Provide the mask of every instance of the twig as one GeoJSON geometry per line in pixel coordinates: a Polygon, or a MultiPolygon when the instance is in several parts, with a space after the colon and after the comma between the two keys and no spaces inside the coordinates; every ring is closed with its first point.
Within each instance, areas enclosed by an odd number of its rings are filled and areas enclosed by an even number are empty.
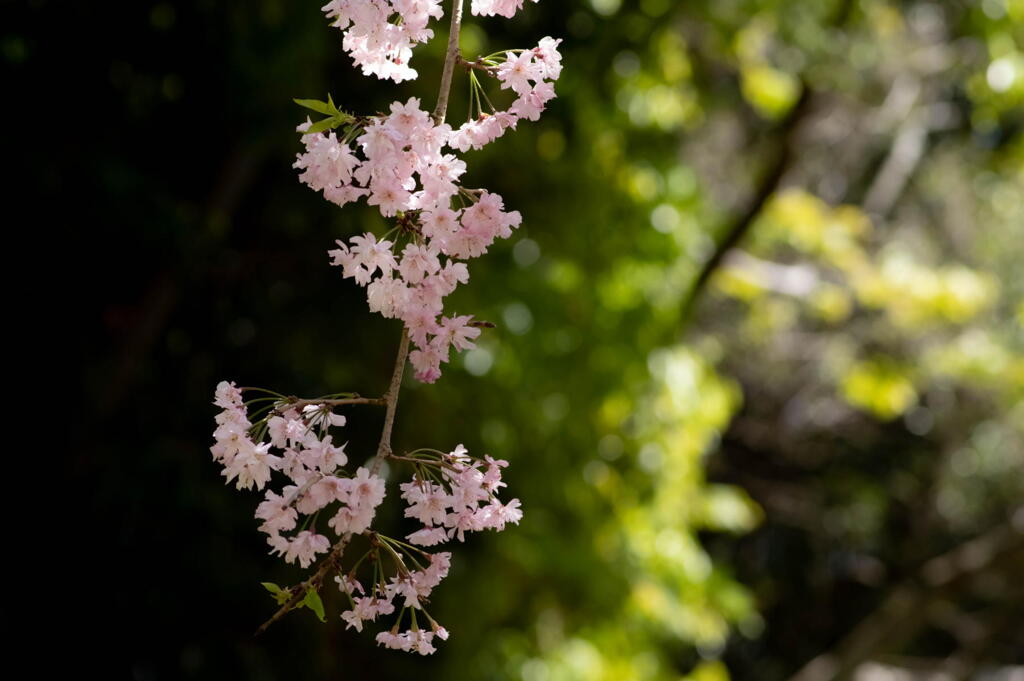
{"type": "Polygon", "coordinates": [[[403,329],[398,353],[390,385],[386,396],[387,404],[384,423],[375,458],[371,466],[371,472],[375,474],[379,471],[381,463],[391,452],[391,437],[401,384],[409,348],[409,337],[407,329],[403,329]]]}
{"type": "MultiPolygon", "coordinates": [[[[782,139],[776,157],[765,172],[754,195],[746,208],[725,231],[713,254],[704,264],[682,303],[681,321],[684,326],[688,324],[697,300],[710,278],[722,264],[727,253],[741,242],[755,222],[763,207],[778,188],[796,153],[796,132],[808,113],[813,94],[807,82],[803,82],[800,97],[778,126],[777,133],[782,139]]],[[[856,4],[854,0],[841,0],[826,24],[827,28],[840,28],[850,19],[856,4]]]]}
{"type": "Polygon", "coordinates": [[[459,44],[463,7],[463,0],[452,0],[451,24],[445,62],[443,70],[437,105],[433,113],[434,124],[439,124],[443,122],[446,114],[452,78],[455,65],[460,58],[460,49],[459,44]]]}
{"type": "Polygon", "coordinates": [[[464,68],[468,72],[474,69],[483,71],[493,76],[496,70],[496,67],[486,65],[478,59],[474,61],[467,60],[460,55],[462,54],[457,54],[456,59],[456,63],[464,68]]]}
{"type": "Polygon", "coordinates": [[[386,457],[390,460],[407,462],[427,466],[431,466],[435,465],[457,473],[461,471],[451,464],[443,460],[419,459],[392,454],[388,454],[386,457]]]}
{"type": "Polygon", "coordinates": [[[863,202],[864,211],[880,219],[886,218],[896,204],[926,151],[929,131],[926,111],[920,110],[907,117],[897,132],[890,150],[881,168],[867,192],[863,202]]]}
{"type": "Polygon", "coordinates": [[[782,138],[777,155],[760,180],[757,190],[744,211],[733,222],[725,231],[724,235],[719,241],[713,254],[704,264],[686,296],[682,306],[682,317],[684,324],[688,321],[697,300],[710,278],[724,262],[726,254],[740,243],[753,225],[764,206],[778,188],[784,175],[789,168],[796,149],[795,133],[806,116],[811,98],[811,89],[805,84],[799,99],[779,126],[778,133],[782,138]]]}
{"type": "Polygon", "coordinates": [[[330,406],[361,405],[369,405],[386,406],[386,402],[385,398],[372,398],[352,397],[354,398],[330,399],[309,399],[285,398],[284,404],[275,407],[273,413],[280,414],[291,409],[297,409],[300,411],[307,406],[330,406]]]}

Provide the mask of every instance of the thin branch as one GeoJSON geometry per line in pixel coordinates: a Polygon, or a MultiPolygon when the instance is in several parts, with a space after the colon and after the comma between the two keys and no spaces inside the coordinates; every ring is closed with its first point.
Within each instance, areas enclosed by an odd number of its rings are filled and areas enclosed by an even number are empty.
{"type": "Polygon", "coordinates": [[[409,348],[409,337],[407,329],[403,329],[398,353],[390,385],[386,396],[387,404],[384,423],[374,462],[371,466],[371,470],[375,475],[379,470],[381,463],[391,452],[391,437],[401,384],[409,348]]]}
{"type": "Polygon", "coordinates": [[[437,466],[457,473],[461,470],[443,460],[423,459],[418,459],[410,457],[401,456],[393,454],[390,454],[385,457],[390,460],[407,462],[417,464],[424,466],[437,466]]]}
{"type": "Polygon", "coordinates": [[[483,71],[493,76],[497,70],[497,67],[485,65],[480,59],[473,61],[467,60],[460,55],[462,54],[456,54],[456,63],[464,68],[468,73],[474,69],[483,71]]]}
{"type": "Polygon", "coordinates": [[[310,399],[286,398],[285,403],[274,408],[273,412],[279,414],[292,409],[297,409],[300,411],[307,406],[326,406],[367,405],[386,406],[386,398],[372,398],[352,397],[354,398],[330,399],[310,399]]]}
{"type": "Polygon", "coordinates": [[[456,64],[460,58],[459,42],[463,9],[463,0],[452,0],[451,24],[445,62],[442,75],[437,105],[433,113],[434,124],[439,124],[444,121],[447,109],[453,73],[456,64]]]}
{"type": "Polygon", "coordinates": [[[863,202],[864,211],[880,219],[885,219],[893,209],[925,154],[928,139],[929,129],[926,110],[919,110],[906,118],[896,134],[891,148],[881,168],[867,192],[863,202]]]}

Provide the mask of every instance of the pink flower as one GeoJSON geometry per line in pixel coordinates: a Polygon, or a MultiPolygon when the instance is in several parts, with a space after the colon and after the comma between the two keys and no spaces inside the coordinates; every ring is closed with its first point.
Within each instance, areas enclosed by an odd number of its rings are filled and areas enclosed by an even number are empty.
{"type": "Polygon", "coordinates": [[[317,508],[322,508],[332,503],[339,501],[345,503],[349,498],[351,486],[351,480],[332,476],[325,476],[321,480],[310,486],[307,495],[316,501],[317,508]]]}
{"type": "Polygon", "coordinates": [[[330,544],[326,537],[304,530],[289,542],[279,537],[272,537],[271,542],[275,551],[279,552],[283,549],[285,561],[291,563],[297,560],[303,568],[308,567],[317,554],[326,552],[329,548],[330,544]]]}
{"type": "Polygon", "coordinates": [[[406,632],[402,634],[398,634],[391,632],[381,632],[376,635],[376,640],[378,644],[382,645],[386,648],[405,651],[411,650],[412,646],[411,632],[406,632]]]}
{"type": "Polygon", "coordinates": [[[472,0],[471,11],[474,15],[492,16],[497,14],[510,19],[515,13],[522,8],[524,0],[472,0]]]}
{"type": "Polygon", "coordinates": [[[400,485],[402,491],[402,498],[409,502],[410,506],[405,511],[405,517],[415,518],[427,526],[443,523],[447,513],[447,509],[452,498],[438,485],[429,481],[414,481],[400,485]]]}
{"type": "Polygon", "coordinates": [[[255,517],[264,521],[259,529],[269,534],[273,534],[294,529],[298,513],[294,508],[285,505],[284,498],[268,490],[265,496],[265,500],[257,507],[255,517]]]}
{"type": "Polygon", "coordinates": [[[442,318],[438,332],[438,336],[446,345],[450,345],[460,352],[477,346],[470,340],[479,337],[481,330],[475,327],[469,326],[469,322],[473,319],[471,315],[442,318]]]}
{"type": "Polygon", "coordinates": [[[441,266],[437,256],[437,252],[429,248],[410,243],[404,248],[399,268],[404,280],[411,284],[418,284],[423,280],[424,276],[436,273],[441,266]]]}
{"type": "Polygon", "coordinates": [[[375,597],[362,597],[354,599],[354,609],[344,612],[341,616],[347,623],[347,628],[351,627],[362,632],[362,621],[374,621],[379,615],[387,615],[394,612],[394,607],[390,599],[383,599],[375,597]]]}
{"type": "Polygon", "coordinates": [[[378,242],[372,233],[365,233],[364,235],[353,237],[351,251],[352,255],[358,258],[358,262],[372,274],[379,268],[384,275],[390,273],[396,266],[395,258],[391,250],[392,242],[384,240],[378,242]]]}
{"type": "Polygon", "coordinates": [[[215,396],[214,404],[225,409],[233,409],[231,408],[243,409],[242,393],[236,386],[234,382],[221,381],[217,386],[215,396]]]}
{"type": "Polygon", "coordinates": [[[357,471],[357,475],[351,479],[351,489],[348,502],[351,507],[362,509],[375,509],[384,499],[386,492],[385,484],[383,479],[371,473],[364,467],[360,467],[357,471]]]}
{"type": "Polygon", "coordinates": [[[447,533],[443,527],[426,527],[411,534],[406,537],[410,543],[421,546],[432,546],[446,542],[448,538],[447,533]]]}
{"type": "Polygon", "coordinates": [[[328,521],[328,526],[332,528],[339,537],[349,533],[356,534],[360,534],[366,531],[371,525],[374,515],[373,510],[354,509],[347,506],[342,506],[338,510],[333,518],[328,521]]]}
{"type": "Polygon", "coordinates": [[[440,18],[443,14],[439,0],[363,0],[359,2],[348,0],[332,0],[322,8],[327,16],[335,20],[333,25],[344,32],[343,47],[365,74],[400,82],[417,77],[416,71],[408,66],[414,44],[429,40],[434,32],[427,27],[430,19],[440,18]]]}
{"type": "Polygon", "coordinates": [[[441,374],[440,370],[441,356],[434,347],[428,345],[424,350],[414,350],[409,355],[409,359],[415,370],[415,376],[417,380],[426,383],[434,383],[441,374]]]}
{"type": "Polygon", "coordinates": [[[392,103],[390,107],[391,114],[386,120],[386,125],[394,132],[408,139],[425,127],[433,127],[429,115],[424,111],[420,109],[420,99],[412,97],[404,105],[397,102],[392,103]]]}
{"type": "Polygon", "coordinates": [[[559,79],[562,69],[561,56],[557,48],[562,41],[561,39],[554,39],[549,36],[542,38],[538,45],[533,51],[539,62],[543,64],[544,70],[542,77],[546,80],[554,81],[559,79]]]}
{"type": "Polygon", "coordinates": [[[517,99],[510,109],[518,117],[533,121],[539,120],[540,114],[545,110],[546,103],[555,97],[553,85],[548,82],[543,82],[536,85],[530,90],[517,99]]]}
{"type": "Polygon", "coordinates": [[[436,334],[438,330],[436,318],[436,312],[423,305],[415,305],[414,301],[402,311],[401,316],[405,323],[412,341],[421,348],[427,345],[427,336],[436,334]]]}
{"type": "Polygon", "coordinates": [[[502,87],[508,87],[521,96],[527,93],[531,87],[530,81],[541,82],[546,71],[542,63],[534,62],[534,53],[530,51],[520,53],[517,57],[513,52],[506,52],[506,61],[498,66],[496,74],[498,79],[502,82],[502,87]]]}
{"type": "Polygon", "coordinates": [[[281,459],[269,453],[270,444],[266,443],[256,445],[246,438],[240,441],[240,448],[223,472],[229,483],[237,478],[236,488],[241,489],[251,489],[254,485],[258,490],[262,490],[269,480],[271,471],[280,467],[281,459]]]}
{"type": "Polygon", "coordinates": [[[524,514],[520,509],[520,501],[517,499],[513,499],[506,504],[504,506],[496,501],[483,509],[486,514],[483,521],[487,527],[500,531],[504,531],[506,523],[518,524],[524,514]]]}

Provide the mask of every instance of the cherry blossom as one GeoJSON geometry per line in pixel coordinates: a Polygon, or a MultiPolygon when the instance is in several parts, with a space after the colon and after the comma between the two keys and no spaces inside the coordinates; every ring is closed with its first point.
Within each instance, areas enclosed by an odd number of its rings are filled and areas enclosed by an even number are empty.
{"type": "MultiPolygon", "coordinates": [[[[561,73],[560,41],[547,37],[531,50],[506,51],[503,62],[491,68],[502,89],[510,89],[518,95],[507,111],[483,114],[454,131],[446,123],[435,123],[416,98],[391,104],[389,115],[370,117],[352,125],[348,134],[356,146],[341,145],[334,131],[302,135],[305,152],[298,155],[294,166],[301,170],[300,180],[337,204],[364,198],[385,217],[399,219],[399,237],[409,236],[404,246],[368,232],[337,243],[338,248],[328,251],[332,265],[342,268],[342,275],[367,288],[367,300],[370,310],[403,321],[416,346],[410,357],[418,380],[429,383],[436,381],[453,348],[457,353],[472,347],[472,317],[444,317],[444,298],[469,279],[468,269],[460,262],[484,255],[495,240],[508,238],[523,220],[518,211],[506,211],[501,196],[486,190],[464,190],[458,183],[468,167],[456,154],[444,153],[446,147],[462,152],[483,147],[516,126],[520,119],[536,120],[555,94],[552,83],[561,73]]],[[[503,14],[517,3],[481,3],[479,14],[503,14]]],[[[311,124],[307,121],[298,128],[304,132],[311,124]]]]}
{"type": "MultiPolygon", "coordinates": [[[[383,398],[367,399],[348,392],[306,400],[223,381],[215,389],[214,404],[218,409],[211,453],[229,484],[261,493],[254,515],[272,553],[305,569],[317,564],[309,578],[288,590],[267,583],[281,608],[260,630],[291,610],[306,604],[331,576],[350,606],[339,615],[347,627],[361,632],[365,623],[395,615],[390,627],[375,638],[383,647],[427,655],[450,634],[427,612],[433,593],[450,572],[451,552],[425,550],[483,530],[501,531],[523,519],[519,499],[500,500],[506,460],[473,457],[462,444],[447,452],[427,448],[400,454],[391,450],[391,427],[406,360],[412,364],[416,380],[434,383],[454,354],[472,349],[486,324],[448,309],[445,299],[471,279],[467,261],[487,253],[496,240],[509,238],[522,223],[520,212],[507,209],[499,193],[461,185],[469,167],[462,155],[491,143],[525,120],[536,121],[555,96],[554,83],[561,74],[560,40],[545,36],[534,48],[506,50],[469,62],[458,55],[459,13],[454,14],[439,105],[431,115],[415,97],[393,102],[384,114],[361,116],[340,112],[331,101],[297,100],[301,105],[331,117],[315,123],[308,119],[297,127],[303,148],[293,164],[300,181],[339,207],[364,199],[394,226],[386,235],[367,232],[338,240],[328,256],[344,277],[365,288],[369,310],[402,322],[404,332],[390,388],[383,398]],[[376,455],[350,463],[355,454],[340,434],[349,419],[334,409],[355,404],[373,404],[386,407],[385,423],[376,455]],[[398,485],[410,531],[402,542],[373,530],[376,513],[388,494],[382,462],[412,467],[412,479],[398,485]],[[472,88],[470,116],[457,130],[444,121],[450,76],[457,62],[465,66],[472,88]],[[476,73],[493,79],[508,105],[496,111],[476,73]]],[[[322,9],[342,33],[342,48],[365,75],[401,82],[417,76],[409,64],[414,47],[434,37],[430,22],[442,18],[441,0],[330,0],[322,9]]],[[[471,0],[470,11],[474,15],[511,17],[524,6],[524,0],[471,0]]]]}
{"type": "Polygon", "coordinates": [[[420,546],[431,546],[456,538],[464,542],[465,533],[493,529],[501,532],[507,523],[517,524],[522,516],[519,499],[514,499],[503,505],[497,498],[497,491],[506,484],[501,480],[501,469],[509,465],[503,460],[496,460],[488,456],[481,460],[470,457],[461,444],[449,454],[425,454],[416,459],[422,466],[436,468],[435,477],[441,480],[436,482],[419,477],[401,485],[402,497],[409,504],[404,515],[418,520],[425,526],[405,538],[409,541],[420,546]]]}
{"type": "Polygon", "coordinates": [[[415,44],[425,42],[433,37],[433,32],[428,26],[429,20],[443,17],[440,0],[331,0],[322,8],[326,15],[334,20],[333,25],[343,31],[343,47],[364,74],[399,82],[416,78],[417,72],[408,65],[415,44]]]}
{"type": "MultiPolygon", "coordinates": [[[[491,16],[498,15],[508,18],[513,17],[515,13],[523,7],[524,0],[472,0],[471,8],[471,12],[476,15],[491,16]]],[[[534,3],[539,0],[533,0],[534,3]]]]}

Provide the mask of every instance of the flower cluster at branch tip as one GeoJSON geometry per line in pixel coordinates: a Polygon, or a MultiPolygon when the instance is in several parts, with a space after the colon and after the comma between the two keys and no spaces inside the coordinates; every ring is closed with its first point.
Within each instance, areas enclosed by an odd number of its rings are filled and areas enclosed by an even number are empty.
{"type": "Polygon", "coordinates": [[[211,450],[216,460],[223,464],[228,483],[235,479],[237,488],[263,490],[269,482],[273,471],[283,474],[287,480],[279,495],[269,488],[256,511],[256,518],[261,521],[260,530],[267,534],[272,553],[282,555],[289,564],[296,561],[304,568],[331,546],[328,538],[316,532],[316,522],[310,522],[291,538],[283,535],[297,528],[299,516],[312,516],[336,504],[326,524],[339,536],[365,532],[373,521],[375,510],[385,497],[385,483],[361,466],[352,477],[342,469],[349,462],[343,446],[333,445],[329,428],[344,425],[346,418],[321,405],[307,405],[300,410],[289,408],[273,397],[257,398],[256,403],[270,402],[261,410],[267,414],[255,424],[250,423],[241,391],[232,383],[220,382],[214,404],[223,408],[217,419],[219,426],[214,435],[216,441],[211,450]],[[278,455],[270,453],[272,448],[280,451],[278,455]]]}
{"type": "Polygon", "coordinates": [[[344,426],[346,417],[333,413],[328,404],[306,404],[300,409],[290,408],[286,399],[273,396],[254,399],[256,403],[268,402],[259,421],[252,423],[241,391],[232,383],[220,382],[213,403],[221,408],[212,452],[215,460],[221,463],[228,482],[235,481],[238,488],[264,490],[276,470],[287,479],[279,494],[268,487],[255,514],[273,552],[306,569],[318,555],[328,552],[332,542],[318,531],[317,523],[326,509],[327,524],[337,536],[366,535],[371,546],[346,575],[335,578],[353,606],[341,615],[348,625],[361,631],[363,622],[394,613],[396,597],[405,599],[392,632],[383,632],[376,638],[383,646],[427,654],[434,651],[432,637],[447,638],[447,633],[424,610],[431,592],[448,574],[451,553],[428,553],[417,546],[433,546],[457,537],[462,542],[466,531],[503,530],[507,523],[518,523],[522,516],[517,498],[503,505],[496,494],[503,484],[500,471],[508,463],[487,456],[482,460],[472,458],[461,444],[449,453],[424,449],[396,459],[411,462],[416,473],[412,481],[401,485],[402,498],[409,503],[404,516],[419,520],[425,527],[408,535],[409,544],[369,530],[386,492],[384,479],[359,466],[354,476],[343,468],[349,462],[342,446],[333,446],[330,428],[344,426]],[[359,566],[367,560],[372,564],[373,585],[367,593],[356,577],[359,566]],[[430,632],[418,629],[416,610],[432,624],[430,632]],[[407,610],[412,620],[412,629],[400,634],[398,630],[407,610]],[[269,454],[272,448],[280,451],[280,455],[269,454]],[[387,582],[388,566],[394,571],[387,582]]]}
{"type": "Polygon", "coordinates": [[[455,538],[464,541],[464,532],[488,529],[503,530],[506,523],[518,523],[522,516],[519,499],[514,499],[504,506],[497,498],[497,491],[506,484],[501,481],[501,469],[508,465],[507,461],[494,459],[487,455],[482,462],[469,457],[465,448],[461,444],[450,454],[434,453],[434,457],[418,459],[417,464],[421,471],[413,481],[400,485],[403,499],[409,503],[404,516],[419,520],[425,526],[406,538],[415,545],[430,546],[455,538]],[[433,472],[429,466],[434,466],[440,474],[433,472]]]}
{"type": "Polygon", "coordinates": [[[518,498],[502,504],[496,494],[503,485],[500,470],[508,464],[487,456],[482,460],[472,458],[461,444],[454,451],[447,453],[431,450],[419,450],[406,458],[416,469],[414,480],[400,485],[402,497],[409,505],[405,510],[405,517],[418,519],[425,527],[407,536],[408,543],[378,535],[375,539],[394,565],[397,573],[386,583],[381,573],[375,573],[375,580],[368,593],[352,574],[336,579],[343,593],[348,594],[352,607],[341,615],[349,626],[361,631],[363,623],[395,612],[395,598],[403,597],[402,609],[391,631],[378,634],[377,641],[387,647],[427,654],[434,651],[432,644],[433,636],[447,639],[447,631],[433,620],[423,607],[432,591],[448,573],[451,554],[447,552],[429,554],[416,546],[432,546],[456,538],[463,542],[465,532],[488,530],[502,531],[507,523],[518,523],[522,516],[518,498]],[[397,633],[407,610],[413,627],[404,633],[397,633]],[[416,612],[426,617],[431,626],[431,631],[419,629],[416,612]]]}
{"type": "MultiPolygon", "coordinates": [[[[335,132],[306,134],[301,137],[306,150],[293,165],[301,170],[300,180],[339,206],[363,197],[386,217],[397,217],[397,240],[378,239],[371,233],[358,236],[328,252],[334,265],[343,267],[343,275],[366,287],[370,310],[403,321],[416,348],[410,355],[417,379],[432,384],[441,374],[441,364],[449,361],[451,352],[472,348],[481,331],[472,325],[472,316],[442,316],[444,298],[469,279],[468,267],[460,261],[483,255],[496,238],[508,238],[521,222],[519,211],[506,211],[501,196],[484,190],[468,190],[457,184],[467,165],[454,155],[444,153],[446,146],[463,150],[482,147],[516,125],[521,117],[535,120],[554,94],[552,82],[562,71],[557,39],[545,38],[532,50],[505,53],[505,61],[488,60],[503,89],[512,89],[519,96],[508,110],[479,116],[454,132],[448,124],[434,122],[416,98],[391,104],[389,115],[373,117],[352,123],[341,141],[335,132]],[[398,255],[398,238],[409,237],[398,255]],[[351,138],[356,143],[357,153],[348,145],[351,138]]],[[[308,120],[298,128],[302,133],[311,125],[308,120]]]]}
{"type": "Polygon", "coordinates": [[[361,68],[364,75],[393,80],[397,82],[417,78],[417,72],[408,66],[414,44],[426,42],[433,37],[433,30],[427,27],[431,18],[438,19],[443,15],[441,0],[331,0],[322,9],[328,17],[334,19],[333,25],[343,31],[343,49],[351,55],[355,64],[361,68]]]}
{"type": "MultiPolygon", "coordinates": [[[[439,19],[444,15],[440,0],[332,0],[321,8],[328,18],[334,19],[332,25],[343,31],[343,48],[365,75],[399,82],[417,78],[417,72],[409,64],[415,44],[428,42],[433,36],[433,30],[427,27],[431,19],[439,19]]],[[[511,17],[523,7],[524,0],[471,0],[471,11],[473,15],[511,17]]]]}
{"type": "Polygon", "coordinates": [[[497,111],[490,114],[482,113],[478,118],[468,121],[452,134],[448,145],[463,152],[471,149],[479,149],[500,137],[509,129],[515,129],[521,119],[536,121],[555,94],[553,82],[559,78],[562,69],[561,58],[557,48],[561,41],[546,36],[533,50],[520,50],[518,56],[511,51],[507,52],[503,62],[489,59],[483,60],[483,64],[493,70],[503,89],[511,89],[519,96],[507,110],[497,111]]]}

